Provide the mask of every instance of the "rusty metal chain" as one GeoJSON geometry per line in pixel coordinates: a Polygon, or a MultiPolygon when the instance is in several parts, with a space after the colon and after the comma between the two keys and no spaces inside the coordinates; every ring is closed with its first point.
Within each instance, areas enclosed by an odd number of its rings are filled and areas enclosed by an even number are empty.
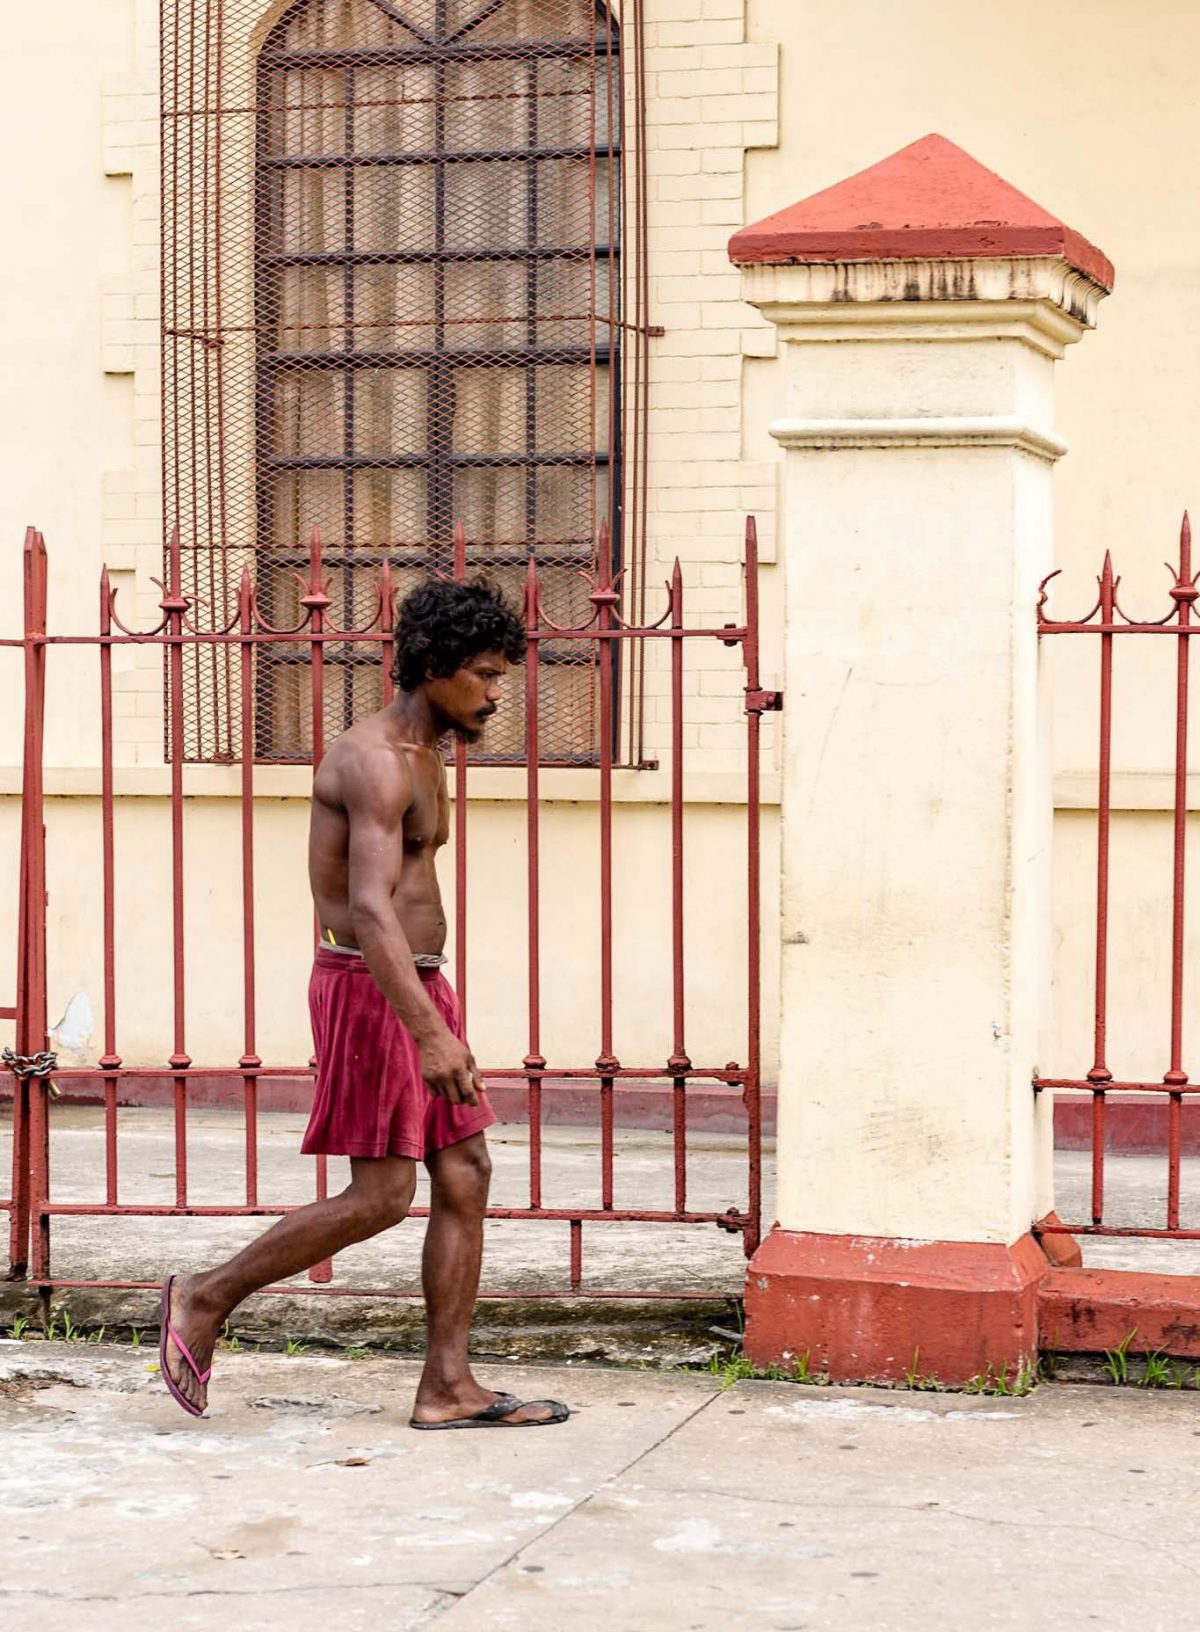
{"type": "MultiPolygon", "coordinates": [[[[49,1078],[58,1063],[57,1054],[52,1051],[41,1052],[32,1056],[18,1054],[6,1047],[0,1055],[0,1062],[21,1079],[38,1078],[49,1078]]],[[[60,1091],[51,1081],[48,1085],[50,1094],[57,1099],[60,1091]]]]}

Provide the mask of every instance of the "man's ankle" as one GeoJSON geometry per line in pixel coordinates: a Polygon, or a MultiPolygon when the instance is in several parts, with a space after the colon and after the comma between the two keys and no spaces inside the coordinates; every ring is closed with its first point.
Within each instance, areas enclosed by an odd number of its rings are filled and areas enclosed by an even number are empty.
{"type": "Polygon", "coordinates": [[[447,1366],[439,1364],[431,1366],[427,1360],[418,1387],[418,1392],[425,1396],[453,1398],[476,1385],[468,1366],[447,1366]]]}
{"type": "Polygon", "coordinates": [[[222,1295],[214,1271],[202,1271],[188,1277],[187,1298],[195,1312],[222,1324],[229,1312],[227,1301],[222,1295]]]}

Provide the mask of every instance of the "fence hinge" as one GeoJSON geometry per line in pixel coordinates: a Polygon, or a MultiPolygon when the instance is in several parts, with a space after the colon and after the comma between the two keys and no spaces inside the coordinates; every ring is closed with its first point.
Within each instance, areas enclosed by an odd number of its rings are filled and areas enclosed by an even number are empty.
{"type": "Polygon", "coordinates": [[[767,711],[782,711],[784,696],[783,691],[746,688],[745,712],[760,714],[767,711]]]}

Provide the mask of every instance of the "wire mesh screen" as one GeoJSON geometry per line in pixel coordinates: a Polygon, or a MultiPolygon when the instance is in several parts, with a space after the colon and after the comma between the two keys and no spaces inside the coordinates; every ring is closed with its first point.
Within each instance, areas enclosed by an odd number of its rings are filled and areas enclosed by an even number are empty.
{"type": "MultiPolygon", "coordinates": [[[[276,628],[299,623],[311,529],[319,528],[332,628],[364,628],[378,612],[378,569],[386,558],[400,596],[427,571],[452,572],[454,524],[466,531],[468,570],[487,569],[519,604],[527,559],[537,557],[548,616],[565,625],[587,621],[587,573],[595,573],[601,522],[609,523],[614,553],[628,561],[640,506],[623,502],[641,443],[629,425],[643,371],[644,326],[622,320],[625,306],[643,312],[642,253],[622,259],[626,163],[625,130],[640,131],[640,50],[623,72],[629,36],[595,0],[305,0],[269,8],[260,0],[162,0],[164,525],[181,529],[184,592],[216,627],[235,616],[238,581],[246,564],[256,571],[260,613],[276,628]]],[[[599,749],[595,660],[586,641],[541,648],[540,759],[586,764],[599,749]]],[[[261,652],[255,672],[255,753],[261,760],[306,761],[314,745],[307,657],[261,652]]],[[[184,757],[201,762],[237,758],[240,704],[234,663],[213,653],[192,658],[184,681],[184,757]]],[[[362,641],[326,645],[323,693],[326,741],[384,699],[378,648],[362,641]]],[[[525,753],[517,687],[505,726],[475,756],[512,761],[525,753]]],[[[640,243],[643,210],[633,211],[633,237],[640,243]]]]}

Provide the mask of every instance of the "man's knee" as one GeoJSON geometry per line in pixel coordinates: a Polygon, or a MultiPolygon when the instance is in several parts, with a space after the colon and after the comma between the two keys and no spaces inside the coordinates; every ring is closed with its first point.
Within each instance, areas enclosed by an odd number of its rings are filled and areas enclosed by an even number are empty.
{"type": "Polygon", "coordinates": [[[483,1205],[487,1200],[492,1170],[491,1158],[482,1134],[440,1151],[432,1168],[433,1185],[440,1199],[452,1205],[468,1206],[483,1205]]]}
{"type": "Polygon", "coordinates": [[[407,1215],[411,1207],[415,1191],[415,1172],[407,1171],[394,1174],[381,1175],[369,1184],[355,1184],[347,1194],[354,1212],[356,1224],[364,1236],[374,1235],[401,1222],[407,1215]]]}

